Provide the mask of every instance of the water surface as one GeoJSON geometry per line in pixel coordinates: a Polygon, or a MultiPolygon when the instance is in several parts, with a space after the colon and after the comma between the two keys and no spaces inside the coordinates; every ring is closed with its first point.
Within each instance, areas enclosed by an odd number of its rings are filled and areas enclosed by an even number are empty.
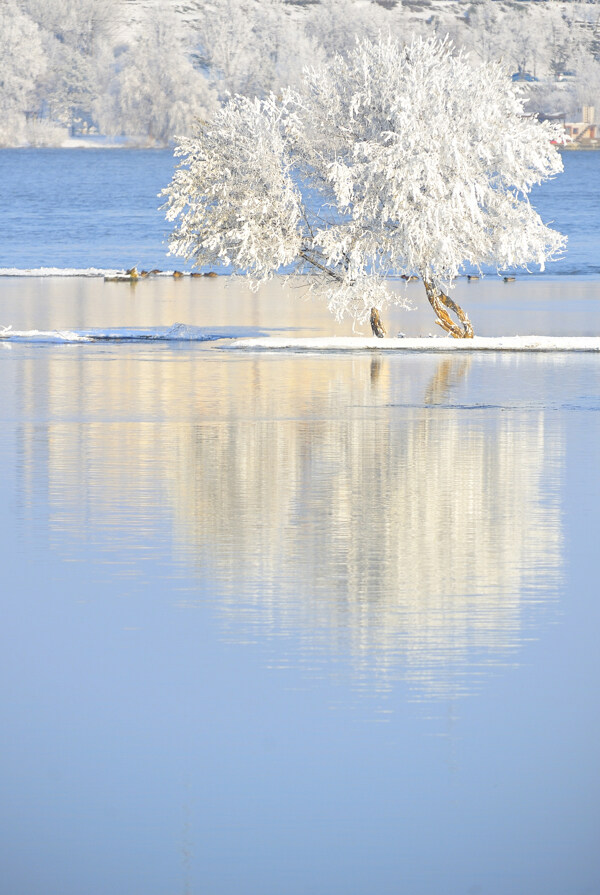
{"type": "MultiPolygon", "coordinates": [[[[180,259],[166,256],[169,227],[160,208],[163,200],[158,195],[171,181],[176,161],[170,150],[58,149],[2,149],[0,157],[0,269],[75,268],[126,269],[136,265],[140,269],[190,268],[180,259]]],[[[600,273],[598,254],[598,235],[600,231],[600,152],[571,151],[563,153],[565,172],[534,189],[530,198],[544,221],[568,236],[569,244],[564,258],[548,265],[544,275],[532,267],[533,275],[545,278],[558,276],[597,277],[600,273]]]]}
{"type": "MultiPolygon", "coordinates": [[[[213,343],[102,343],[71,345],[0,344],[0,562],[4,611],[1,649],[4,783],[0,833],[4,886],[15,895],[161,895],[174,892],[272,895],[316,893],[533,893],[595,892],[598,879],[598,615],[596,555],[599,518],[600,375],[597,355],[273,355],[230,352],[213,343]]],[[[8,279],[0,291],[0,322],[26,328],[193,325],[250,327],[319,335],[333,328],[322,306],[300,301],[277,284],[258,297],[208,281],[127,285],[82,281],[8,279]]],[[[463,287],[485,332],[549,329],[580,336],[598,328],[599,298],[595,285],[553,286],[544,294],[518,284],[463,287]]],[[[428,316],[415,312],[413,328],[431,326],[428,316]]]]}

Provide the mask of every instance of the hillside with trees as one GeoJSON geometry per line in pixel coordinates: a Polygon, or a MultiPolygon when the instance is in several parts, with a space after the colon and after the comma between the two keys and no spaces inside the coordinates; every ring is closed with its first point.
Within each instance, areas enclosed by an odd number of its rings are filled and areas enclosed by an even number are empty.
{"type": "Polygon", "coordinates": [[[325,64],[335,53],[348,54],[358,37],[374,39],[381,33],[408,42],[413,36],[451,38],[455,45],[468,51],[474,64],[500,59],[526,92],[528,112],[574,119],[583,105],[600,106],[600,2],[565,2],[561,0],[357,0],[34,0],[3,0],[0,10],[0,146],[59,145],[68,137],[106,136],[137,145],[167,145],[176,137],[191,133],[195,120],[209,120],[231,94],[262,98],[299,82],[304,68],[325,64]]]}

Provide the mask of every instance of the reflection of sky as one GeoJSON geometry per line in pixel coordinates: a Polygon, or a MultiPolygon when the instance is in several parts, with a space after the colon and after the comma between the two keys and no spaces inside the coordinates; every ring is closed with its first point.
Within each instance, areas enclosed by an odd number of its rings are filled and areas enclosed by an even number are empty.
{"type": "MultiPolygon", "coordinates": [[[[4,888],[15,895],[490,895],[595,891],[598,861],[597,553],[600,378],[596,357],[231,357],[214,350],[147,346],[14,347],[0,352],[0,517],[3,622],[0,646],[3,775],[0,856],[4,888]]],[[[143,299],[152,293],[122,294],[81,314],[81,327],[150,313],[143,299]]],[[[172,316],[168,297],[151,307],[159,318],[138,325],[167,324],[182,319],[202,326],[206,305],[172,316]]],[[[73,314],[49,326],[73,325],[73,314]]]]}
{"type": "MultiPolygon", "coordinates": [[[[129,353],[123,358],[45,352],[41,367],[26,361],[24,368],[43,389],[33,393],[23,380],[22,401],[32,414],[41,405],[51,418],[46,428],[32,423],[22,426],[22,488],[30,505],[41,476],[48,495],[50,532],[81,532],[93,540],[106,537],[137,552],[168,531],[177,556],[217,590],[233,636],[247,637],[248,624],[258,634],[300,635],[309,654],[315,647],[351,656],[357,673],[385,682],[404,675],[419,696],[455,694],[472,689],[484,665],[511,662],[522,639],[522,613],[528,602],[554,596],[561,577],[562,552],[559,503],[546,484],[561,471],[561,435],[540,405],[521,407],[477,401],[471,381],[482,365],[463,358],[261,358],[207,353],[163,355],[154,365],[129,353]]],[[[513,361],[502,375],[518,376],[519,360],[513,361]]],[[[188,595],[180,604],[193,608],[198,598],[188,595]]],[[[545,367],[531,360],[536,374],[545,367]]]]}

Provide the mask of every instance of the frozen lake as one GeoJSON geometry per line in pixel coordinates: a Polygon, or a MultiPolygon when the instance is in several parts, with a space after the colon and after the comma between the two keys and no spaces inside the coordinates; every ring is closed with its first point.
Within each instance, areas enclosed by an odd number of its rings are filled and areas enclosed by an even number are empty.
{"type": "MultiPolygon", "coordinates": [[[[600,657],[597,546],[600,523],[600,362],[597,355],[269,355],[221,350],[216,343],[0,344],[0,510],[3,623],[1,637],[3,803],[1,825],[3,890],[12,895],[170,895],[175,892],[229,895],[398,895],[475,895],[595,893],[600,878],[598,765],[600,657]]],[[[185,325],[247,333],[318,335],[339,332],[326,310],[275,283],[257,296],[219,280],[149,280],[133,285],[85,279],[4,278],[0,283],[0,325],[51,330],[185,325]]],[[[596,335],[600,332],[600,290],[598,282],[461,283],[458,294],[482,334],[526,332],[596,335]]],[[[389,327],[421,335],[433,328],[430,311],[389,316],[389,327]]]]}

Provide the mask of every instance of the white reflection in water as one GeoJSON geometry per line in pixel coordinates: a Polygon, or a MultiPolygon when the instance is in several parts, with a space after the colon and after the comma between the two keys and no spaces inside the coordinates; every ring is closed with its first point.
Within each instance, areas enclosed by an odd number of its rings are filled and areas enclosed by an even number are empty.
{"type": "MultiPolygon", "coordinates": [[[[526,606],[554,597],[560,579],[562,556],[558,487],[563,450],[560,432],[542,408],[478,407],[450,402],[453,389],[473,389],[471,359],[418,360],[404,369],[389,358],[229,357],[212,350],[185,357],[167,354],[150,362],[143,354],[109,360],[97,354],[83,355],[74,379],[72,361],[49,352],[45,396],[35,398],[24,382],[24,395],[47,404],[49,420],[43,439],[52,529],[114,537],[121,547],[128,543],[140,563],[145,545],[157,537],[168,543],[174,531],[176,565],[192,565],[202,582],[217,583],[219,609],[227,615],[228,634],[288,635],[301,641],[300,660],[307,665],[316,653],[350,660],[359,678],[383,690],[396,678],[408,679],[416,698],[455,696],[477,688],[484,667],[514,661],[523,638],[526,606]]],[[[34,428],[23,433],[35,456],[23,468],[35,477],[42,475],[34,428]]],[[[177,604],[190,609],[197,599],[193,596],[177,604]]]]}
{"type": "MultiPolygon", "coordinates": [[[[474,686],[459,679],[464,672],[486,662],[504,661],[520,642],[523,601],[555,587],[561,563],[559,508],[542,494],[544,464],[556,465],[562,451],[559,439],[548,437],[543,412],[510,413],[420,408],[347,418],[347,409],[359,399],[367,403],[381,371],[364,362],[362,379],[333,379],[327,399],[336,415],[318,419],[243,420],[198,426],[184,446],[177,502],[184,540],[195,543],[201,566],[225,584],[225,603],[234,616],[240,605],[254,604],[261,625],[301,630],[342,651],[350,650],[360,668],[375,669],[382,679],[406,673],[420,693],[437,694],[474,686]]],[[[442,361],[426,393],[431,402],[450,376],[467,373],[467,362],[442,361]]],[[[301,387],[311,388],[304,368],[301,387]]]]}

